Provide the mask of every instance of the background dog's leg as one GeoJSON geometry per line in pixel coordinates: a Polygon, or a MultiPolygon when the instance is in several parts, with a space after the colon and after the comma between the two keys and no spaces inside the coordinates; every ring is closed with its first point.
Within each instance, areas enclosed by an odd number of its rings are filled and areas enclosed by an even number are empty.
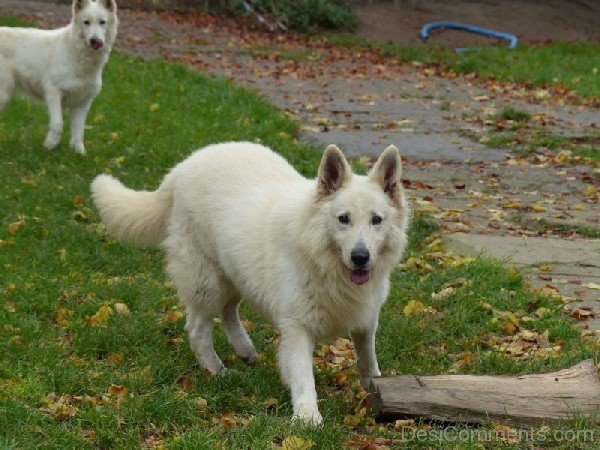
{"type": "Polygon", "coordinates": [[[377,320],[375,323],[370,329],[352,332],[351,335],[354,345],[357,359],[357,365],[360,376],[360,381],[363,388],[367,389],[370,383],[371,378],[377,376],[381,375],[379,369],[375,351],[375,337],[377,325],[377,320]]]}
{"type": "Polygon", "coordinates": [[[289,322],[281,325],[281,341],[279,351],[279,360],[281,373],[284,383],[288,385],[291,391],[294,418],[302,420],[316,425],[323,421],[318,409],[312,362],[312,354],[314,346],[314,340],[303,327],[297,324],[289,322]]]}
{"type": "Polygon", "coordinates": [[[222,322],[229,341],[233,349],[235,354],[247,364],[254,365],[258,363],[258,356],[251,340],[240,321],[238,311],[239,297],[235,297],[231,301],[227,303],[222,313],[222,322]]]}
{"type": "Polygon", "coordinates": [[[187,305],[186,309],[187,317],[185,328],[189,338],[190,345],[202,367],[215,374],[224,369],[224,365],[216,353],[213,346],[213,332],[214,324],[213,317],[207,316],[200,306],[194,305],[187,305]]]}
{"type": "Polygon", "coordinates": [[[63,127],[63,122],[61,100],[62,102],[60,91],[53,89],[49,89],[45,95],[45,99],[50,118],[50,123],[49,130],[44,143],[44,147],[47,149],[54,149],[60,141],[63,127]]]}
{"type": "Polygon", "coordinates": [[[7,62],[0,56],[0,111],[2,111],[6,106],[12,95],[15,83],[14,77],[11,71],[9,70],[7,62]]]}
{"type": "Polygon", "coordinates": [[[91,100],[77,107],[72,108],[70,112],[71,114],[71,133],[70,146],[78,153],[85,154],[86,150],[84,144],[84,137],[85,121],[91,105],[91,100]]]}

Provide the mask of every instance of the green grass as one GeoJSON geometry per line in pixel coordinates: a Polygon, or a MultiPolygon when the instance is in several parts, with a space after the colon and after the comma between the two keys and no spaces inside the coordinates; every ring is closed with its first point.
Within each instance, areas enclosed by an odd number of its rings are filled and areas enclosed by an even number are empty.
{"type": "Polygon", "coordinates": [[[404,62],[416,61],[428,64],[443,64],[445,68],[460,73],[478,73],[482,78],[492,77],[501,81],[512,81],[529,84],[534,87],[541,88],[555,86],[571,89],[585,99],[600,99],[600,44],[583,42],[575,43],[560,42],[541,45],[520,44],[515,50],[499,47],[486,47],[473,51],[456,54],[453,50],[433,45],[411,46],[374,42],[353,34],[328,34],[327,39],[333,44],[352,49],[368,47],[380,51],[382,55],[395,57],[404,62]]]}
{"type": "MultiPolygon", "coordinates": [[[[343,424],[344,417],[359,404],[357,378],[353,368],[348,371],[349,385],[339,386],[339,370],[326,365],[316,369],[317,388],[326,426],[314,430],[290,423],[290,396],[279,380],[276,364],[275,330],[246,308],[241,313],[256,325],[250,333],[263,359],[258,367],[248,368],[234,357],[222,331],[217,327],[215,347],[232,371],[221,377],[209,377],[201,371],[189,348],[182,320],[164,321],[177,305],[175,291],[164,275],[162,252],[119,243],[106,234],[89,199],[89,183],[98,173],[111,172],[133,188],[155,189],[167,170],[198,147],[215,142],[244,139],[262,142],[276,149],[305,175],[314,177],[321,152],[295,142],[295,125],[262,99],[223,80],[210,79],[176,64],[142,61],[114,53],[105,71],[103,91],[93,104],[86,133],[87,157],[78,156],[67,147],[68,132],[57,151],[49,152],[41,148],[48,122],[43,105],[20,98],[14,99],[0,116],[0,268],[0,448],[136,448],[162,442],[168,448],[270,448],[290,435],[312,441],[318,449],[342,449],[350,435],[400,437],[397,431],[363,418],[356,429],[343,424]],[[128,305],[130,315],[112,314],[102,326],[93,326],[88,319],[105,306],[115,307],[116,302],[128,305]],[[54,393],[66,402],[62,410],[50,394],[54,393]],[[222,418],[234,413],[235,424],[222,418]]],[[[528,291],[519,273],[487,259],[472,261],[440,256],[433,224],[417,215],[412,225],[406,268],[394,272],[389,300],[382,313],[378,342],[380,364],[384,373],[446,373],[455,367],[458,355],[468,352],[474,354],[459,372],[511,374],[562,368],[588,356],[598,360],[598,348],[581,339],[563,314],[561,302],[528,291]],[[519,361],[494,349],[490,344],[504,335],[503,321],[496,316],[503,311],[515,311],[522,329],[548,333],[548,340],[562,348],[556,353],[519,361]],[[437,312],[405,316],[402,311],[410,300],[420,301],[437,312]],[[470,284],[457,287],[449,297],[432,299],[431,294],[463,277],[470,284]],[[548,312],[538,318],[533,311],[543,306],[548,312]]],[[[431,439],[419,444],[422,448],[470,448],[475,446],[431,439]]],[[[566,429],[589,426],[586,421],[564,423],[566,429]]],[[[417,448],[415,442],[397,443],[396,448],[417,448]]],[[[560,442],[557,448],[577,448],[577,443],[560,442]]],[[[497,442],[492,448],[517,448],[497,442]]]]}
{"type": "Polygon", "coordinates": [[[520,110],[510,106],[505,106],[500,114],[500,118],[506,120],[511,120],[517,122],[527,122],[531,119],[531,115],[526,111],[520,110]]]}

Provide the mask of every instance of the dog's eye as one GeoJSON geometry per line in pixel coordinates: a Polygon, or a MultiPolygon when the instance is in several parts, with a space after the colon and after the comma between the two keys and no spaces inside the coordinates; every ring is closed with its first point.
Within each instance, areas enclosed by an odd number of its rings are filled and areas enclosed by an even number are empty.
{"type": "Polygon", "coordinates": [[[374,215],[372,218],[371,223],[374,225],[378,225],[382,223],[382,217],[378,215],[374,215]]]}
{"type": "Polygon", "coordinates": [[[341,214],[338,218],[339,222],[343,224],[348,224],[349,222],[349,215],[347,214],[341,214]]]}
{"type": "Polygon", "coordinates": [[[88,26],[90,25],[90,21],[89,20],[85,20],[83,23],[88,26]]]}

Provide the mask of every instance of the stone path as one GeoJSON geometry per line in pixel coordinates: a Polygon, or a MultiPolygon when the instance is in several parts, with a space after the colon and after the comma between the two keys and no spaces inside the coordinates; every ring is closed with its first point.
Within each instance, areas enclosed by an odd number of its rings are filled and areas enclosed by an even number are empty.
{"type": "MultiPolygon", "coordinates": [[[[181,61],[192,67],[250,86],[301,122],[301,138],[322,144],[336,143],[349,155],[359,157],[366,166],[390,143],[397,145],[405,158],[405,186],[415,200],[415,207],[430,212],[442,225],[449,247],[468,254],[486,253],[527,267],[532,282],[572,298],[571,307],[586,308],[600,315],[600,211],[599,200],[600,170],[597,163],[585,163],[567,152],[556,153],[540,147],[532,156],[520,158],[482,144],[501,129],[515,124],[498,120],[498,113],[507,105],[531,113],[533,127],[556,136],[568,136],[577,139],[588,136],[598,145],[599,109],[595,106],[572,105],[568,98],[550,91],[533,91],[517,85],[495,83],[449,73],[417,64],[401,64],[393,58],[384,58],[369,50],[343,50],[317,39],[272,34],[253,30],[232,20],[202,15],[157,14],[149,12],[122,10],[117,49],[147,58],[164,58],[181,61]]],[[[0,14],[10,14],[33,20],[46,28],[66,24],[70,13],[68,6],[20,0],[1,0],[0,14]]],[[[586,322],[600,330],[600,320],[586,322]]]]}

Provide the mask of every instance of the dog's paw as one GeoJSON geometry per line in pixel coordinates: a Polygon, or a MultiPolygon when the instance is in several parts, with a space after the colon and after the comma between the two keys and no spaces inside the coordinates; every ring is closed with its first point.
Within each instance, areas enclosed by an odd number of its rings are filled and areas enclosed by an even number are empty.
{"type": "Polygon", "coordinates": [[[60,141],[60,136],[61,135],[57,136],[53,134],[48,134],[44,142],[44,147],[48,150],[52,150],[56,148],[60,141]]]}
{"type": "Polygon", "coordinates": [[[292,421],[297,421],[301,422],[306,425],[311,426],[318,426],[322,424],[323,420],[321,415],[317,408],[309,407],[302,405],[300,405],[296,410],[292,418],[292,421]]]}
{"type": "Polygon", "coordinates": [[[360,379],[360,383],[363,389],[368,390],[370,386],[372,378],[381,376],[381,372],[378,370],[369,376],[361,376],[360,379]]]}
{"type": "Polygon", "coordinates": [[[84,155],[86,154],[86,150],[84,144],[81,142],[73,142],[73,140],[70,144],[70,146],[75,152],[79,154],[84,155]]]}
{"type": "Polygon", "coordinates": [[[239,358],[246,364],[250,366],[254,366],[258,365],[260,360],[258,354],[255,352],[252,353],[247,355],[240,355],[239,358]]]}

